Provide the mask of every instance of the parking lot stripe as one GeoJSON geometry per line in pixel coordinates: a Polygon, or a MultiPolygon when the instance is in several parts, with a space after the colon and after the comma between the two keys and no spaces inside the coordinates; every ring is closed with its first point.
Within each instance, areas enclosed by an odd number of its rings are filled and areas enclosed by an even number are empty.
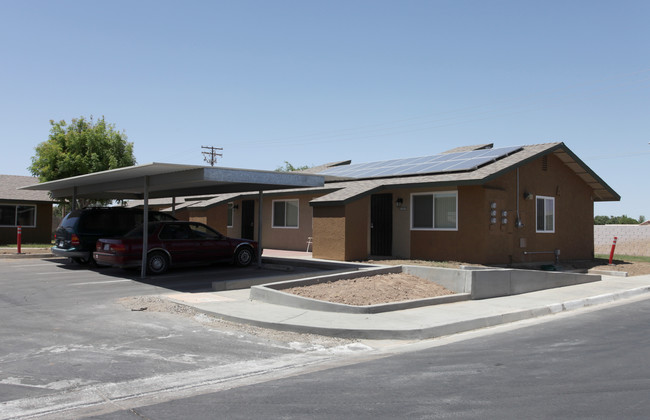
{"type": "Polygon", "coordinates": [[[74,283],[70,284],[70,286],[91,285],[103,284],[116,283],[127,282],[131,282],[134,280],[128,279],[121,279],[119,280],[102,281],[90,282],[74,283]]]}

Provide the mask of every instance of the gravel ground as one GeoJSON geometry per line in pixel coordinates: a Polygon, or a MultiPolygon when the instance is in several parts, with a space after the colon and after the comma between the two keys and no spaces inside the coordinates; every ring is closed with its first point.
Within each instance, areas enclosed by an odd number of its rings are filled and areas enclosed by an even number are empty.
{"type": "Polygon", "coordinates": [[[352,279],[334,281],[313,285],[289,288],[281,291],[314,299],[351,305],[364,306],[385,303],[405,301],[453,294],[453,292],[433,282],[408,274],[401,273],[399,274],[388,274],[369,276],[352,279]]]}
{"type": "Polygon", "coordinates": [[[303,343],[309,343],[308,348],[331,348],[347,346],[359,340],[323,336],[315,334],[308,334],[262,328],[246,324],[227,321],[196,310],[188,306],[175,303],[158,296],[151,295],[149,296],[136,296],[119,299],[119,303],[128,310],[167,313],[192,319],[206,328],[213,328],[222,331],[229,331],[234,334],[254,336],[266,340],[278,343],[288,343],[291,347],[303,343]]]}

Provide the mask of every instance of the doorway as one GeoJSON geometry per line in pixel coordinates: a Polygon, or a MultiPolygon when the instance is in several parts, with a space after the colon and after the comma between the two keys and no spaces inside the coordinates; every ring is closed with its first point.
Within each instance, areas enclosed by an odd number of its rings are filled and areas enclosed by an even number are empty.
{"type": "Polygon", "coordinates": [[[382,256],[388,256],[392,255],[392,232],[393,228],[392,217],[392,194],[376,194],[371,196],[371,255],[382,256]]]}
{"type": "Polygon", "coordinates": [[[255,213],[255,200],[242,200],[242,216],[241,238],[245,239],[254,240],[255,224],[254,225],[255,213]]]}

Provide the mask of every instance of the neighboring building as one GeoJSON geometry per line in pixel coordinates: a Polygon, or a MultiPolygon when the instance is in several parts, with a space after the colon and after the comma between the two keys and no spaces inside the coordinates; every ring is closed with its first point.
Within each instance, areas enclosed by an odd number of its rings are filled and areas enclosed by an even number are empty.
{"type": "MultiPolygon", "coordinates": [[[[308,238],[312,238],[313,257],[340,260],[361,260],[376,256],[399,258],[458,261],[488,264],[506,264],[553,260],[558,253],[562,260],[591,259],[594,253],[593,201],[619,201],[621,197],[604,182],[562,142],[494,149],[491,144],[455,149],[439,155],[354,165],[346,161],[307,170],[327,177],[324,187],[267,192],[263,196],[262,246],[266,248],[306,250],[308,238]]],[[[255,239],[259,205],[258,192],[217,196],[209,200],[187,201],[177,208],[177,217],[202,221],[229,235],[255,239]]]]}
{"type": "Polygon", "coordinates": [[[19,190],[18,188],[39,183],[38,178],[26,176],[0,175],[0,244],[15,244],[17,240],[17,227],[22,226],[22,243],[50,243],[52,236],[52,200],[47,192],[41,191],[19,190]]]}

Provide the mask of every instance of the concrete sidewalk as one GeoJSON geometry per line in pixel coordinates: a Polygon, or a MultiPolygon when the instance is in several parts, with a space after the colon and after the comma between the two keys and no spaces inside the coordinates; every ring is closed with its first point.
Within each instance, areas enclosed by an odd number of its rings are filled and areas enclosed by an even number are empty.
{"type": "Polygon", "coordinates": [[[467,301],[375,314],[354,314],[326,312],[294,308],[249,300],[250,289],[202,293],[171,294],[166,297],[175,302],[190,306],[200,311],[225,319],[280,330],[319,334],[338,337],[376,339],[424,339],[438,337],[561,312],[638,296],[650,292],[650,275],[632,277],[602,276],[602,281],[503,297],[467,301]]]}

